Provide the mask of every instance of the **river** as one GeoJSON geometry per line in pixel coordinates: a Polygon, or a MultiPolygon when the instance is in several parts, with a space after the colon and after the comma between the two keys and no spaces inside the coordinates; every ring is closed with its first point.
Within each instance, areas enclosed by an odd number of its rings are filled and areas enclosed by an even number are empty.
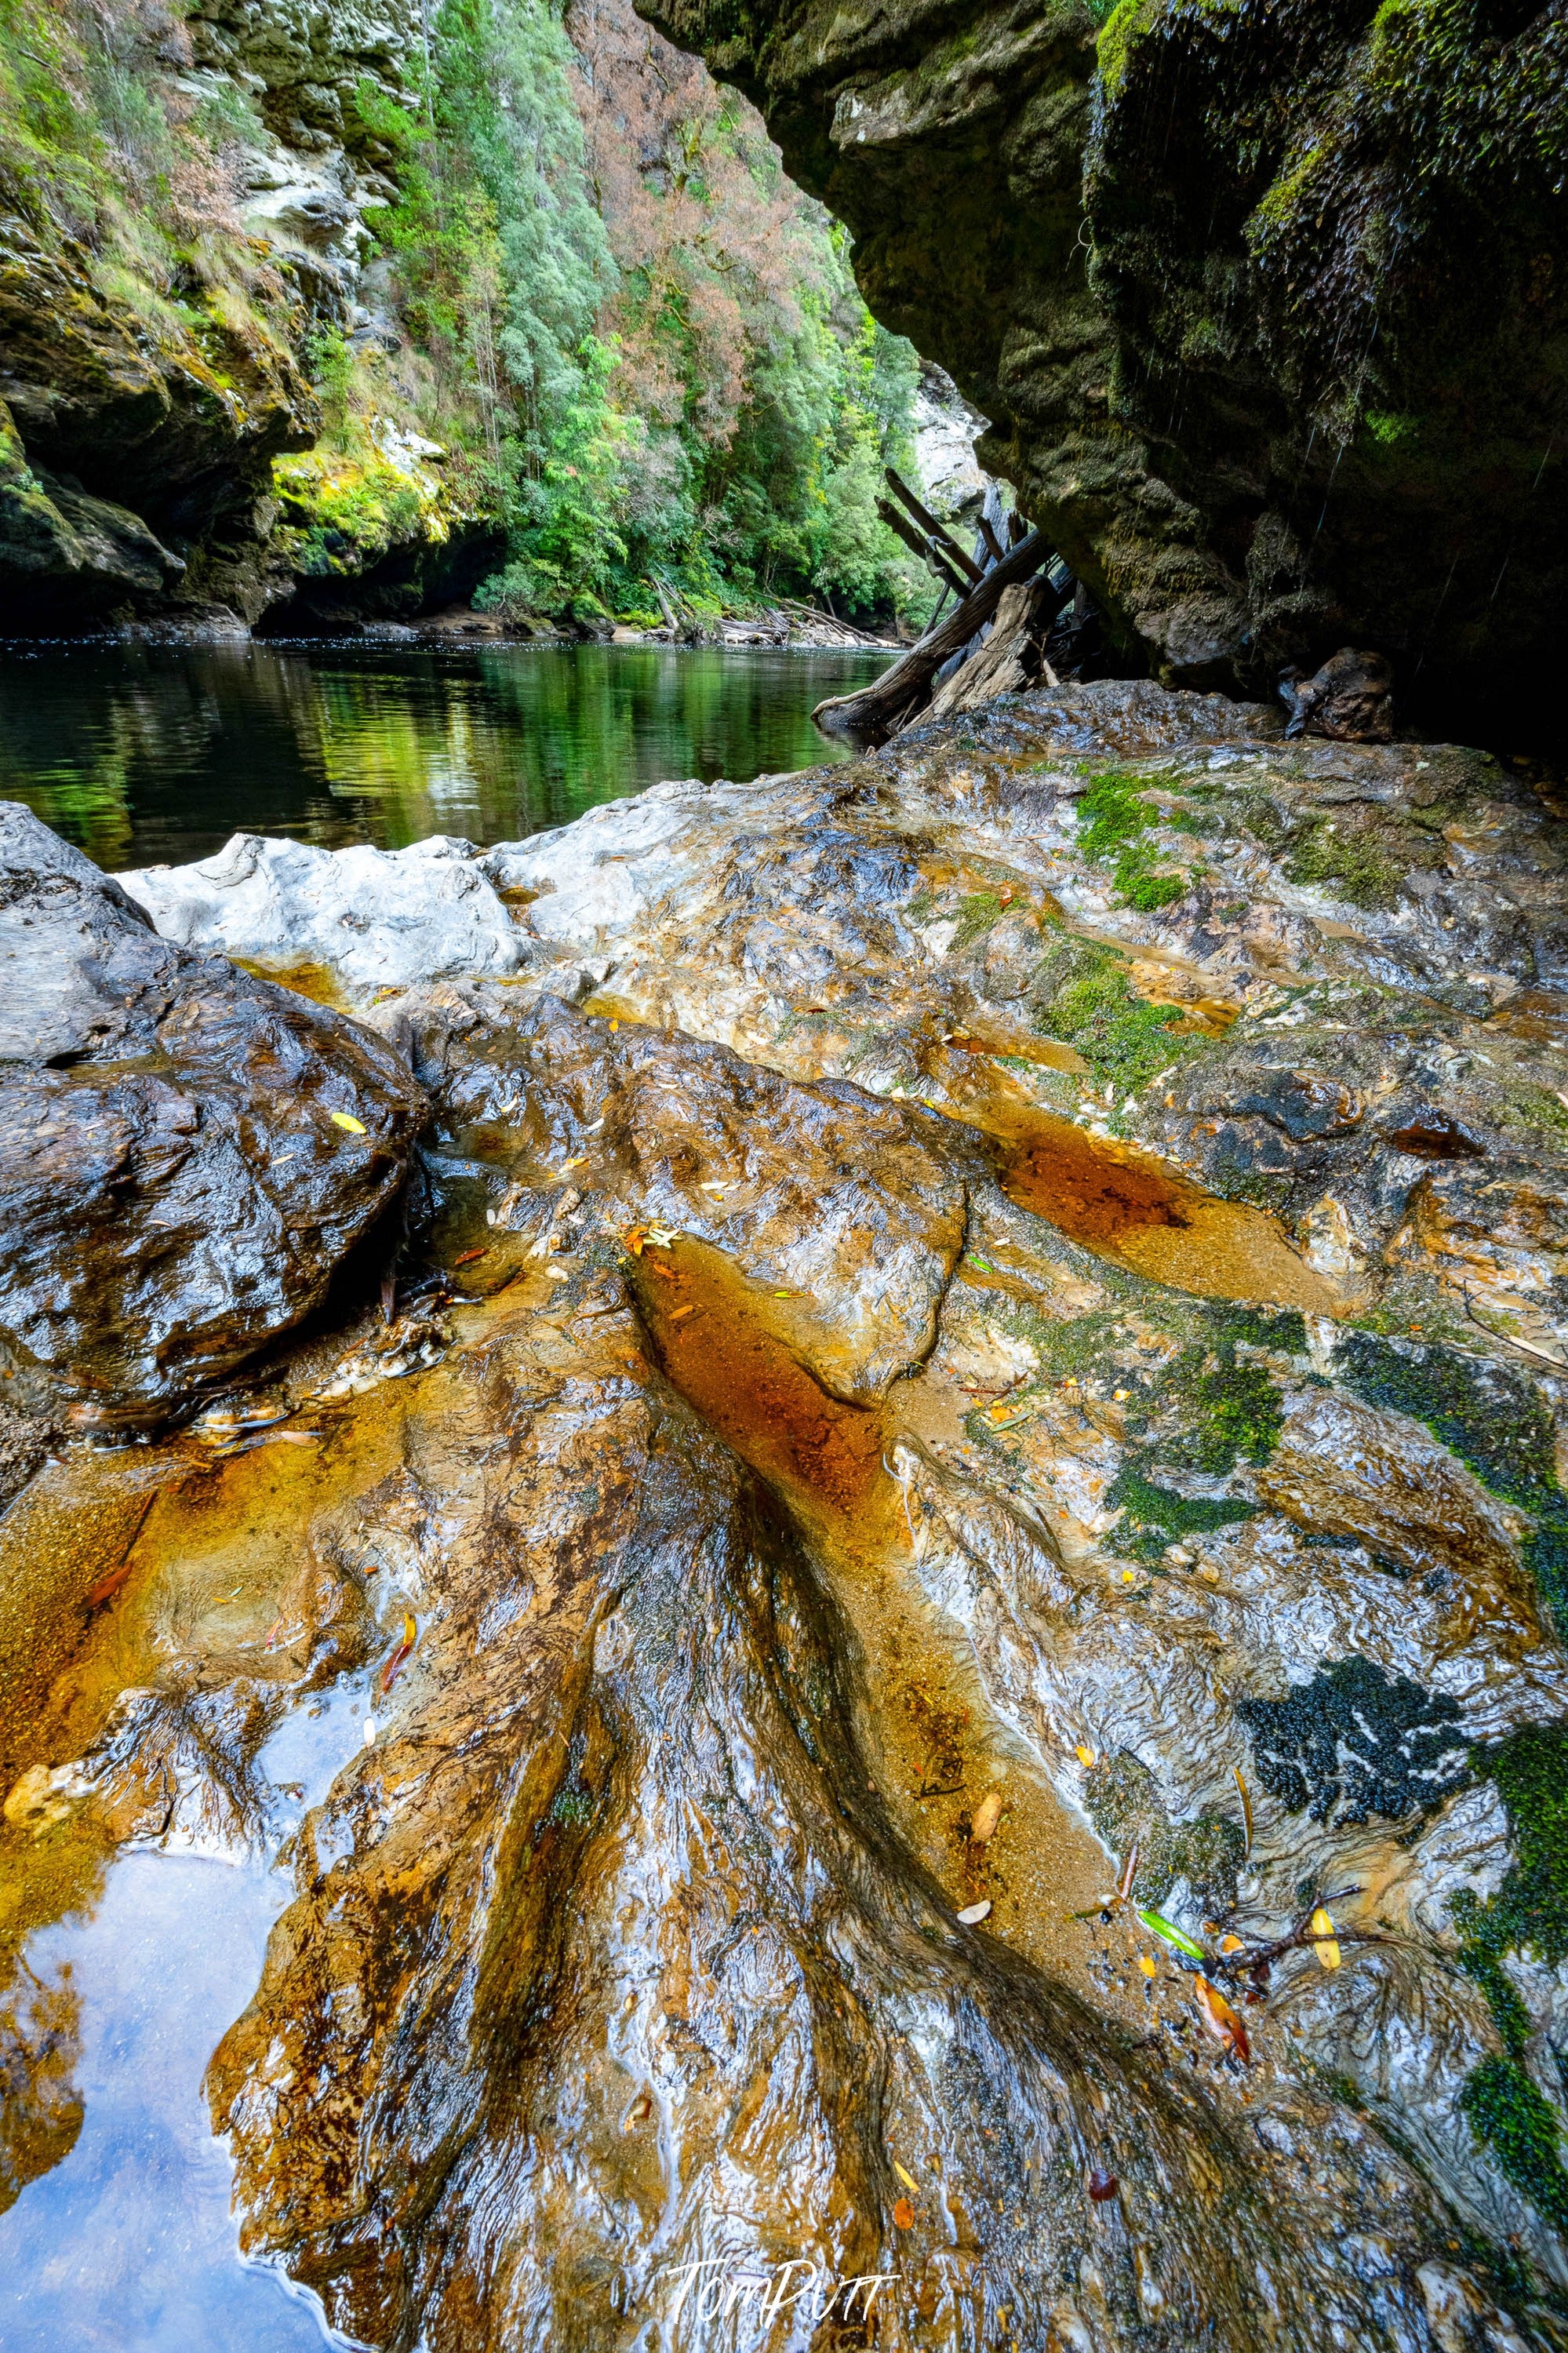
{"type": "Polygon", "coordinates": [[[173,647],[78,646],[11,647],[0,663],[0,797],[22,800],[107,869],[188,861],[213,853],[238,828],[286,836],[333,848],[366,841],[392,849],[440,831],[488,843],[567,823],[590,807],[675,776],[749,778],[849,756],[812,728],[811,708],[874,677],[889,658],[873,653],[609,646],[437,648],[339,643],[279,646],[257,644],[173,647]]]}

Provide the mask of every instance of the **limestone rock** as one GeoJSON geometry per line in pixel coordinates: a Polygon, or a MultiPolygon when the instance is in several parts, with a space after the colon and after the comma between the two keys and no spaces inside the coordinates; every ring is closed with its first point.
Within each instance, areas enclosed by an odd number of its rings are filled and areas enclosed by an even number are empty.
{"type": "Polygon", "coordinates": [[[366,992],[458,974],[508,974],[521,966],[528,954],[505,905],[475,863],[472,846],[439,836],[394,853],[362,846],[332,854],[306,844],[238,833],[216,856],[186,867],[131,871],[118,878],[123,890],[145,910],[162,935],[186,946],[197,944],[280,968],[302,965],[329,967],[352,992],[366,992]]]}
{"type": "Polygon", "coordinates": [[[37,1370],[107,1421],[155,1415],[194,1385],[227,1370],[321,1300],[335,1265],[395,1195],[424,1107],[417,1090],[381,1041],[216,957],[193,955],[160,939],[129,896],[26,810],[0,804],[0,1328],[15,1362],[37,1370]]]}

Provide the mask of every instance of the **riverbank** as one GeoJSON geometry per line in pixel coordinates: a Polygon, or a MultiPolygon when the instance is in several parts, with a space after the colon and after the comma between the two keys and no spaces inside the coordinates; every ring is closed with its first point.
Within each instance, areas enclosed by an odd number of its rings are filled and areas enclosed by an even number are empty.
{"type": "MultiPolygon", "coordinates": [[[[254,1086],[244,1161],[274,1197],[391,1155],[409,1170],[402,1218],[369,1231],[324,1306],[283,1311],[241,1375],[208,1377],[239,1246],[163,1214],[214,1144],[176,989],[145,1068],[120,1039],[34,1071],[89,1126],[167,1088],[199,1116],[132,1159],[15,1121],[7,1166],[50,1150],[51,1216],[122,1253],[121,1348],[155,1306],[174,1339],[115,1364],[13,1332],[11,1394],[43,1460],[12,1504],[0,1664],[10,1951],[96,1894],[127,1849],[276,1855],[293,1884],[256,1991],[206,2078],[251,2253],[281,2265],[360,2340],[493,2347],[579,2331],[630,2345],[690,2264],[875,2277],[910,2342],[1258,2349],[1340,2328],[1367,2346],[1559,2345],[1563,2289],[1556,1811],[1568,1695],[1558,1440],[1568,1399],[1563,850],[1553,813],[1494,760],[1455,746],[1289,743],[1264,708],[1110,681],[1005,699],[846,763],[739,782],[668,782],[528,839],[342,850],[242,839],[198,866],[122,873],[144,949],[288,1025],[324,1069],[362,1038],[363,1097],[333,1121],[324,1079],[254,1086]],[[363,1729],[321,1787],[279,1762],[284,1729],[345,1691],[363,1729]],[[66,1436],[85,1402],[149,1441],[90,1453],[66,1436]],[[416,1144],[386,1078],[425,1099],[416,1144]]],[[[42,2048],[17,2003],[17,2079],[40,2084],[19,2176],[59,2163],[69,2038],[42,2048]]],[[[704,2286],[682,2328],[714,2353],[730,2327],[704,2286]]],[[[802,2305],[779,2339],[803,2348],[821,2316],[802,2305]]],[[[26,2248],[24,2188],[0,2242],[26,2248]]]]}

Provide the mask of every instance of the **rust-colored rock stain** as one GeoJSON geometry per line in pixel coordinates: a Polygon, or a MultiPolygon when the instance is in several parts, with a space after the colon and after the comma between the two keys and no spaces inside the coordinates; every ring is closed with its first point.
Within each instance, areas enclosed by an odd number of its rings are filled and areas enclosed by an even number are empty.
{"type": "Polygon", "coordinates": [[[834,1398],[780,1336],[768,1313],[775,1303],[749,1285],[721,1251],[684,1238],[668,1252],[650,1248],[632,1266],[631,1280],[661,1366],[672,1383],[750,1466],[782,1490],[789,1504],[840,1537],[863,1540],[874,1532],[890,1533],[894,1491],[882,1470],[883,1414],[834,1398]]]}
{"type": "Polygon", "coordinates": [[[1097,1250],[1114,1251],[1132,1231],[1152,1228],[1190,1229],[1193,1208],[1202,1197],[1149,1160],[1121,1155],[1095,1142],[1070,1121],[1043,1117],[1034,1140],[1023,1136],[1004,1174],[1005,1188],[1015,1201],[1051,1222],[1072,1240],[1097,1250]]]}
{"type": "Polygon", "coordinates": [[[898,1382],[880,1409],[846,1404],[826,1391],[779,1325],[797,1306],[752,1284],[722,1252],[682,1236],[668,1252],[650,1246],[626,1270],[661,1371],[735,1452],[773,1487],[803,1530],[852,1631],[858,1657],[857,1729],[877,1788],[904,1838],[956,1908],[985,1893],[995,1900],[986,1929],[1087,1994],[1086,1947],[1068,1915],[1096,1902],[1107,1871],[1100,1846],[1068,1814],[1037,1765],[1005,1737],[981,1684],[968,1642],[938,1625],[912,1571],[912,1535],[900,1485],[885,1467],[886,1449],[900,1428],[942,1415],[921,1379],[898,1382]],[[1005,1778],[1008,1830],[992,1852],[973,1849],[967,1832],[974,1811],[1005,1778]]]}

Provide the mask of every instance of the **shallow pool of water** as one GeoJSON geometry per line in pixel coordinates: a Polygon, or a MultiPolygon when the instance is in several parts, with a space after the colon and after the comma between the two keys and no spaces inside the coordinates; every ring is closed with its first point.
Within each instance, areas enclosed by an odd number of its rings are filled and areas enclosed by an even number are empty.
{"type": "Polygon", "coordinates": [[[317,2299],[273,2268],[242,2259],[230,2203],[232,2160],[211,2129],[202,2083],[214,2045],[255,1991],[269,1928],[291,1893],[290,1876],[275,1863],[278,1843],[321,1799],[360,1741],[371,1678],[342,1676],[327,1695],[294,1709],[260,1754],[259,1770],[279,1793],[265,1851],[242,1859],[128,1851],[110,1862],[100,1891],[82,1907],[29,1938],[8,1999],[25,2033],[10,2044],[13,2098],[31,2097],[11,2123],[19,2153],[43,2109],[58,2116],[63,2153],[27,2179],[0,2219],[0,2342],[9,2353],[187,2353],[208,2347],[232,2353],[308,2353],[351,2344],[327,2325],[317,2299]]]}
{"type": "Polygon", "coordinates": [[[16,2353],[187,2353],[204,2345],[240,2353],[303,2353],[335,2343],[314,2300],[294,2291],[279,2273],[240,2260],[229,2204],[231,2161],[209,2126],[200,2083],[213,2045],[255,1989],[268,1927],[289,1892],[280,1875],[199,1857],[132,1853],[116,1862],[91,1917],[73,1917],[32,1940],[26,1966],[42,1986],[76,2000],[80,2042],[73,2084],[82,2106],[81,2130],[65,2160],[29,2183],[0,2222],[0,2342],[16,2353]]]}
{"type": "Polygon", "coordinates": [[[213,853],[237,829],[290,836],[331,848],[365,840],[390,849],[440,831],[489,844],[567,822],[590,807],[670,777],[749,778],[850,756],[811,727],[811,708],[876,676],[889,655],[610,646],[445,648],[245,644],[210,647],[11,646],[0,651],[0,797],[20,798],[106,868],[183,862],[213,853]]]}

